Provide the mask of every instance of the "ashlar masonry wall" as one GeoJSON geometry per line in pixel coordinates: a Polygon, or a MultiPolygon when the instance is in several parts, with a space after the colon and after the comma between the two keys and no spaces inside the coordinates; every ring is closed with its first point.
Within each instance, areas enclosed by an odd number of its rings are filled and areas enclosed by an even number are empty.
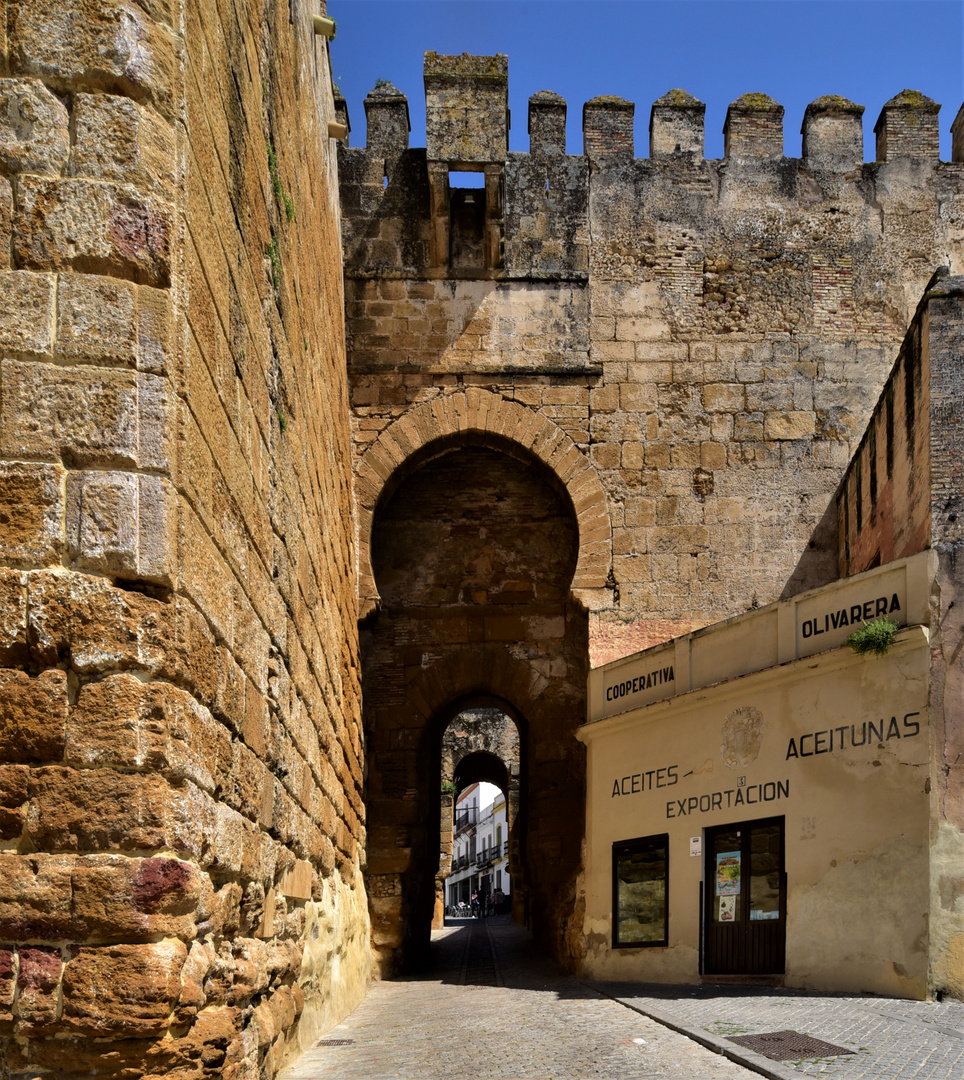
{"type": "Polygon", "coordinates": [[[345,1014],[364,992],[369,966],[359,687],[338,211],[328,122],[333,116],[327,49],[306,12],[247,0],[13,0],[0,6],[0,751],[0,1071],[9,1076],[273,1076],[286,1056],[345,1014]]]}
{"type": "Polygon", "coordinates": [[[612,591],[591,601],[591,655],[595,664],[778,596],[829,581],[835,573],[834,494],[925,285],[937,266],[962,267],[964,160],[938,161],[938,105],[919,93],[903,91],[885,105],[877,122],[877,162],[863,163],[862,107],[835,95],[816,99],[803,116],[804,157],[783,157],[783,108],[764,94],[747,94],[731,104],[726,120],[726,156],[717,162],[703,159],[703,104],[681,90],[664,95],[651,108],[649,158],[634,157],[632,102],[599,96],[583,106],[584,153],[566,153],[564,99],[545,91],[530,98],[528,153],[508,152],[506,110],[476,88],[507,79],[506,58],[427,56],[428,148],[408,148],[407,99],[391,85],[367,97],[368,146],[340,149],[355,450],[359,460],[404,415],[438,399],[478,386],[554,422],[578,445],[605,487],[611,524],[612,591]],[[486,187],[466,194],[449,169],[483,171],[486,187]],[[456,243],[472,226],[464,200],[474,199],[477,245],[456,243]]]}

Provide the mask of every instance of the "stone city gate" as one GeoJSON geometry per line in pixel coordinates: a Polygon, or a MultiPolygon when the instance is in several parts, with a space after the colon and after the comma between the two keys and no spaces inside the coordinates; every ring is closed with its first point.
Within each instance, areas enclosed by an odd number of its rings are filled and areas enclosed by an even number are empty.
{"type": "MultiPolygon", "coordinates": [[[[379,963],[387,971],[428,934],[438,857],[440,731],[460,707],[492,703],[520,722],[534,928],[560,956],[577,956],[583,767],[572,731],[582,715],[587,654],[597,664],[830,579],[875,550],[872,461],[852,475],[842,504],[846,559],[838,566],[835,492],[859,445],[870,416],[919,297],[939,265],[960,273],[964,248],[964,110],[954,120],[952,161],[939,161],[938,103],[907,90],[885,104],[876,125],[876,161],[863,162],[862,107],[835,96],[814,100],[803,115],[803,157],[783,156],[783,108],[763,94],[745,94],[728,108],[724,159],[703,158],[703,103],[674,90],[652,105],[649,157],[635,156],[632,103],[605,96],[585,103],[583,153],[566,152],[564,100],[544,91],[529,99],[530,150],[509,153],[505,57],[426,57],[427,147],[409,149],[406,98],[388,85],[368,95],[368,146],[349,149],[335,111],[328,51],[306,4],[244,0],[6,0],[0,61],[0,502],[15,508],[0,525],[0,1071],[18,1075],[270,1076],[360,1000],[370,973],[368,878],[379,963]],[[365,650],[367,744],[363,738],[357,598],[365,650]],[[485,187],[466,192],[449,175],[480,171],[485,187]]],[[[959,888],[960,757],[950,734],[936,781],[948,807],[942,850],[950,889],[959,888]]],[[[948,956],[961,936],[947,916],[948,956]]],[[[934,307],[935,335],[952,313],[934,307]]]]}
{"type": "Polygon", "coordinates": [[[603,493],[581,452],[560,429],[493,395],[470,391],[408,417],[374,444],[362,464],[361,515],[370,525],[359,541],[361,572],[368,609],[361,631],[368,756],[368,882],[377,962],[385,974],[416,958],[427,942],[435,908],[439,853],[446,845],[439,832],[442,736],[450,721],[469,706],[497,706],[517,720],[522,746],[516,870],[536,933],[557,955],[572,955],[567,939],[575,909],[582,834],[585,774],[583,757],[571,734],[584,716],[589,624],[579,589],[603,588],[608,570],[608,524],[603,493]],[[389,475],[379,487],[379,470],[389,475]]]}
{"type": "Polygon", "coordinates": [[[369,896],[377,963],[389,973],[427,941],[438,873],[439,743],[444,726],[465,702],[497,704],[519,717],[525,761],[521,782],[528,851],[524,868],[535,932],[558,957],[577,963],[582,951],[579,838],[585,782],[582,759],[570,743],[582,709],[584,669],[831,580],[838,573],[834,493],[919,297],[936,266],[959,262],[964,119],[956,119],[954,161],[940,162],[936,102],[909,90],[886,103],[875,128],[877,161],[863,162],[862,106],[832,95],[812,102],[803,117],[803,157],[784,157],[783,107],[764,94],[746,94],[729,105],[723,159],[703,157],[704,104],[681,90],[670,91],[651,107],[649,157],[635,156],[633,103],[605,95],[584,103],[582,153],[568,152],[565,100],[542,90],[528,100],[529,151],[510,151],[506,57],[425,54],[426,146],[410,148],[407,98],[385,82],[366,97],[367,145],[339,145],[338,160],[353,453],[366,745],[369,896]],[[481,174],[481,187],[464,187],[466,172],[481,174]]]}

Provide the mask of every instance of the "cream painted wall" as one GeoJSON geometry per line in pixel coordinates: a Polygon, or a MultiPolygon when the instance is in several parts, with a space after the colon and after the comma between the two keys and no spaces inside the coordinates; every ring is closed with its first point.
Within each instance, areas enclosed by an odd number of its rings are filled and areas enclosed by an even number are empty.
{"type": "Polygon", "coordinates": [[[589,765],[585,974],[594,977],[694,982],[699,980],[699,892],[703,859],[690,855],[690,840],[711,826],[784,815],[788,889],[786,985],[923,998],[927,980],[928,844],[929,811],[928,646],[925,630],[916,625],[902,631],[886,657],[858,657],[847,648],[838,648],[698,690],[584,726],[578,735],[587,744],[589,765]],[[657,833],[669,833],[669,947],[612,950],[612,843],[657,833]],[[746,708],[760,714],[759,739],[740,722],[746,708]],[[883,725],[883,739],[863,736],[869,724],[883,725]]]}

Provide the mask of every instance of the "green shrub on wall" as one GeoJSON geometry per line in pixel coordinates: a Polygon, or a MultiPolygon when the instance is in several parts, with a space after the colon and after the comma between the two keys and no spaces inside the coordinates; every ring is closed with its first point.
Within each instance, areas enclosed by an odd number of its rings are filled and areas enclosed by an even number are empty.
{"type": "Polygon", "coordinates": [[[881,618],[866,622],[862,628],[853,632],[847,639],[847,643],[855,653],[861,654],[872,653],[876,655],[884,655],[893,643],[899,628],[897,624],[886,618],[881,618]]]}

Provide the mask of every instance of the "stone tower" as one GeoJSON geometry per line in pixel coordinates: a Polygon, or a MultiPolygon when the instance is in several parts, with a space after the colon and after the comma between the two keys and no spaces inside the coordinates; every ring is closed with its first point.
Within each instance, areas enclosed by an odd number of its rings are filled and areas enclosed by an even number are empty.
{"type": "Polygon", "coordinates": [[[651,106],[649,157],[635,157],[632,102],[602,95],[584,103],[582,153],[567,152],[564,99],[544,90],[529,99],[529,152],[506,152],[506,59],[426,54],[427,149],[407,147],[407,102],[399,91],[367,98],[368,146],[340,148],[339,162],[355,462],[365,710],[369,741],[369,876],[377,957],[388,969],[427,932],[437,836],[434,831],[440,731],[464,699],[505,709],[518,720],[522,743],[520,868],[534,929],[558,955],[577,965],[582,948],[579,883],[585,765],[571,735],[584,713],[585,654],[596,665],[837,576],[836,492],[922,292],[937,267],[962,268],[962,149],[949,164],[938,160],[937,104],[909,90],[887,102],[877,123],[877,162],[862,162],[862,107],[839,97],[818,98],[802,117],[803,158],[783,156],[784,108],[765,94],[748,93],[729,105],[724,159],[703,158],[704,105],[683,90],[671,90],[651,106]],[[483,171],[485,187],[461,188],[463,170],[483,171]]]}
{"type": "Polygon", "coordinates": [[[0,857],[0,1073],[13,1076],[270,1077],[285,1057],[342,1017],[363,994],[370,965],[363,867],[365,841],[347,404],[332,102],[326,40],[316,36],[305,4],[292,23],[288,5],[206,0],[13,0],[0,6],[0,857]]]}

